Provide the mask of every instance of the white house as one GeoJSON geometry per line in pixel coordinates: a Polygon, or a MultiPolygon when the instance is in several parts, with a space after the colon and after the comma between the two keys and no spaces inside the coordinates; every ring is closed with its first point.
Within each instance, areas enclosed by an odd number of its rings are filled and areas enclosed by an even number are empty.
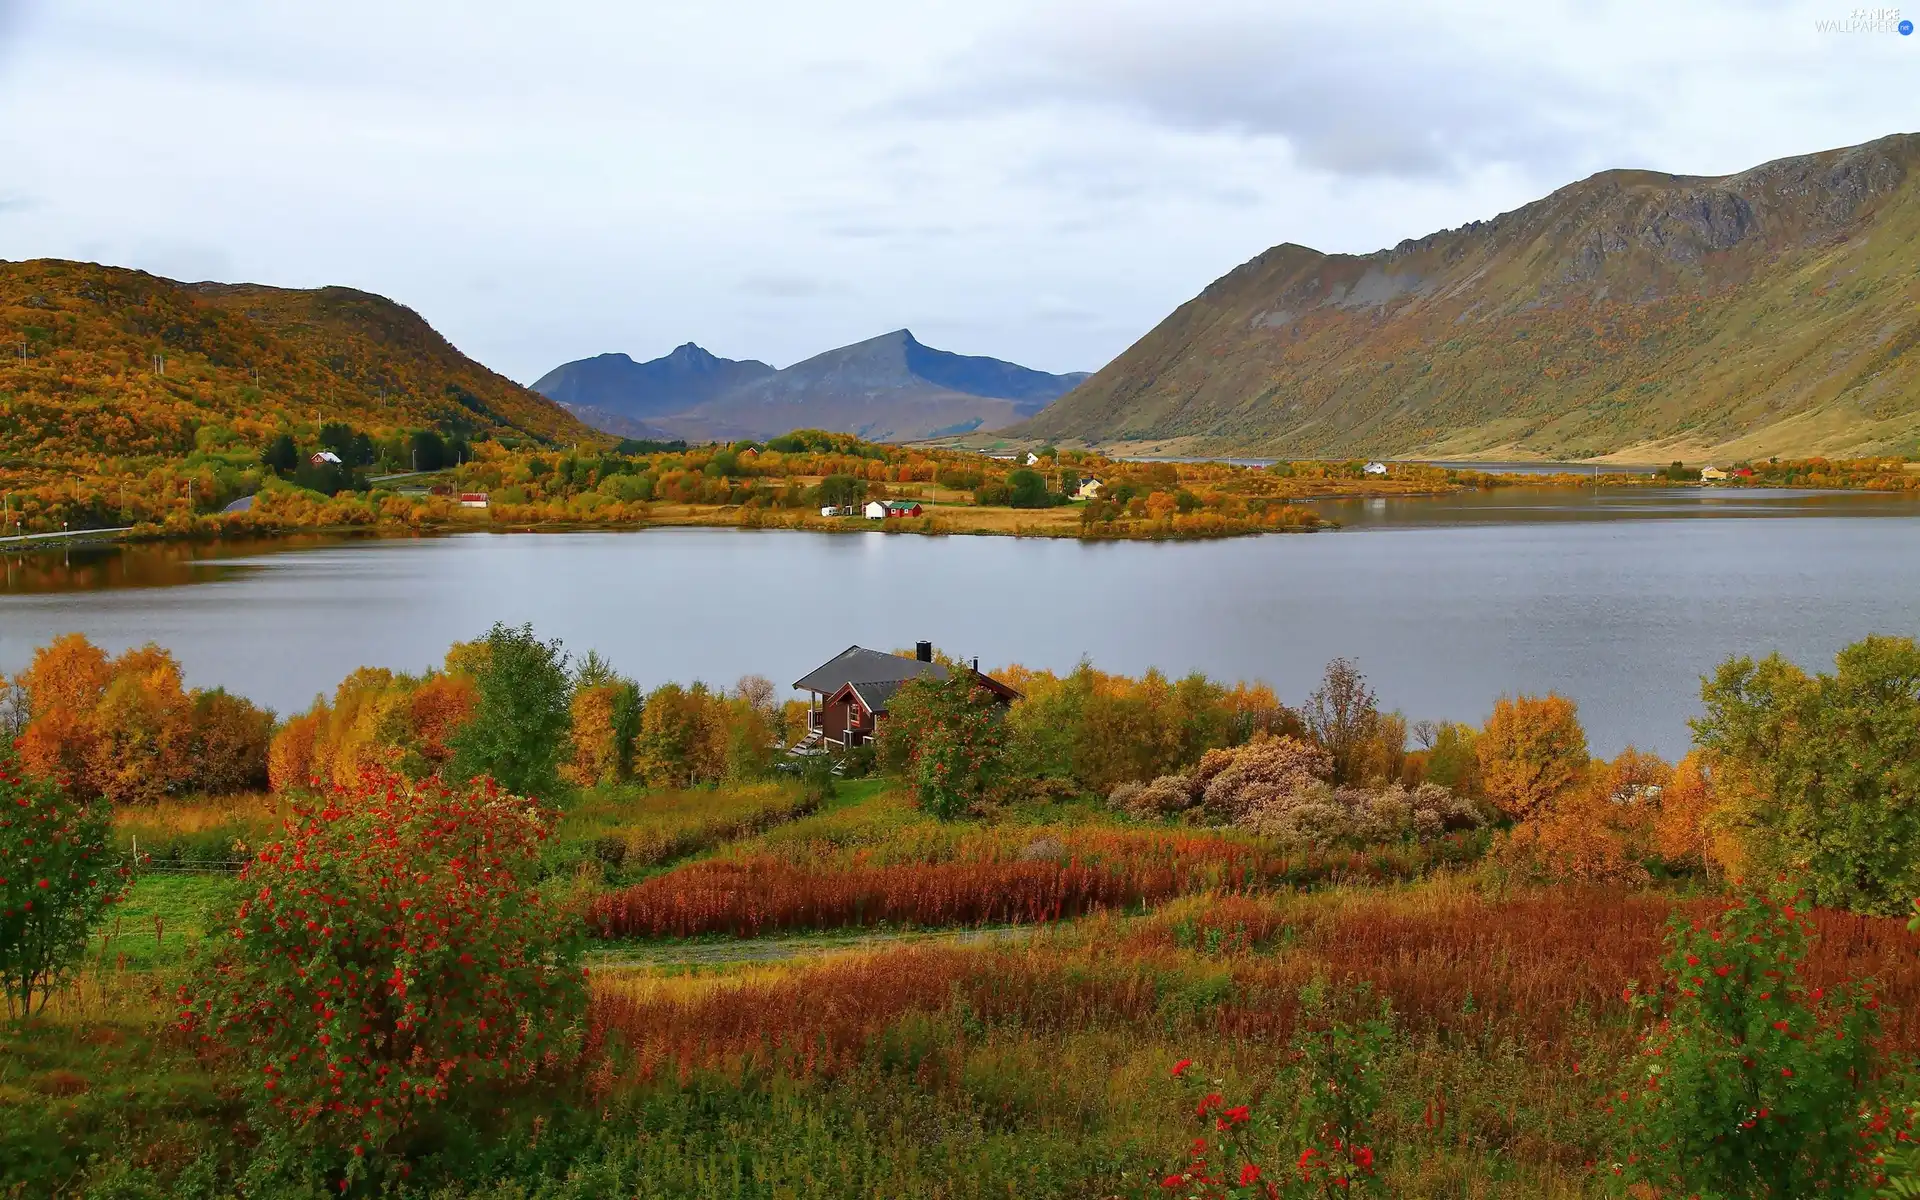
{"type": "Polygon", "coordinates": [[[831,505],[821,506],[820,513],[821,517],[832,517],[840,515],[838,507],[831,505]]]}
{"type": "Polygon", "coordinates": [[[876,500],[868,502],[864,510],[864,515],[870,519],[885,519],[888,514],[888,505],[884,502],[876,500]]]}
{"type": "Polygon", "coordinates": [[[1364,465],[1363,469],[1364,473],[1371,475],[1385,475],[1389,472],[1385,463],[1378,461],[1370,461],[1364,465]]]}
{"type": "Polygon", "coordinates": [[[1041,461],[1038,455],[1030,451],[1025,457],[1025,465],[1030,466],[1036,465],[1041,461]]]}

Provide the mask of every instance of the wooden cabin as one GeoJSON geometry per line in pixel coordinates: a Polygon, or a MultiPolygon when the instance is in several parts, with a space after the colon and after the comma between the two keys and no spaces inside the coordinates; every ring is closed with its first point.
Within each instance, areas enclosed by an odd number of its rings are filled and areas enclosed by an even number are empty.
{"type": "MultiPolygon", "coordinates": [[[[810,738],[850,749],[872,741],[886,715],[891,699],[903,684],[926,675],[939,680],[949,678],[950,668],[933,660],[932,642],[919,641],[913,658],[852,646],[792,684],[795,689],[813,693],[809,717],[810,738]]],[[[979,672],[976,658],[971,670],[977,682],[1004,706],[1019,697],[1017,691],[979,672]]]]}

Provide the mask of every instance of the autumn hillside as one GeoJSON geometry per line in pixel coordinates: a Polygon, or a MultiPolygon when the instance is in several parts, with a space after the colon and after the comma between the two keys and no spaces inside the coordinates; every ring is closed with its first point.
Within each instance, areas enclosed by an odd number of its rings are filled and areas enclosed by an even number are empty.
{"type": "Polygon", "coordinates": [[[1634,171],[1605,171],[1511,212],[1365,255],[1330,254],[1282,243],[1218,279],[1079,388],[1015,431],[1043,441],[1078,439],[1191,453],[1231,451],[1289,456],[1610,457],[1619,461],[1920,453],[1920,308],[1920,134],[1777,161],[1717,179],[1634,171]]]}
{"type": "Polygon", "coordinates": [[[212,442],[240,441],[258,447],[278,432],[307,430],[337,420],[364,432],[388,434],[417,429],[552,443],[597,437],[558,406],[464,356],[413,311],[385,298],[341,287],[293,290],[246,284],[184,284],[132,270],[56,260],[0,263],[0,463],[48,468],[70,463],[97,472],[108,459],[175,458],[212,442]]]}

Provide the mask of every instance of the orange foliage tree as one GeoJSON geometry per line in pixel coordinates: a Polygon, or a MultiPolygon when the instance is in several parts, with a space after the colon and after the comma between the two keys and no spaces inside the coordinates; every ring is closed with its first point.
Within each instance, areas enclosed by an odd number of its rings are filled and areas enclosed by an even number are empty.
{"type": "Polygon", "coordinates": [[[1551,693],[1543,698],[1527,695],[1500,698],[1474,746],[1482,792],[1506,817],[1522,821],[1536,814],[1583,775],[1588,763],[1587,743],[1573,701],[1551,693]]]}
{"type": "Polygon", "coordinates": [[[1661,798],[1673,770],[1663,760],[1629,746],[1611,762],[1595,762],[1512,829],[1502,848],[1506,860],[1553,879],[1603,883],[1629,883],[1644,880],[1661,798]]]}
{"type": "Polygon", "coordinates": [[[22,762],[31,773],[58,780],[76,797],[103,798],[118,803],[151,803],[166,795],[197,791],[223,795],[259,786],[265,781],[272,714],[219,690],[184,690],[179,665],[168,652],[150,644],[111,658],[81,635],[71,633],[39,649],[18,681],[29,717],[18,740],[22,762]]]}
{"type": "Polygon", "coordinates": [[[371,773],[397,772],[411,778],[423,778],[438,771],[451,758],[450,738],[472,712],[476,698],[475,683],[467,668],[479,661],[470,645],[456,644],[447,654],[446,669],[419,678],[379,668],[358,668],[339,683],[331,702],[319,698],[307,712],[287,720],[273,736],[268,761],[271,786],[277,794],[317,786],[354,787],[371,773]]]}

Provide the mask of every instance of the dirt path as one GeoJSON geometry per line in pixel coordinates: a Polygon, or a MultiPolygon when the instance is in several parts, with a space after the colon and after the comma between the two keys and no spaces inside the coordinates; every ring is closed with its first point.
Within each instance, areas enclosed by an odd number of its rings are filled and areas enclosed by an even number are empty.
{"type": "Polygon", "coordinates": [[[938,942],[963,945],[1027,939],[1039,927],[1030,925],[959,930],[912,930],[803,935],[746,939],[624,944],[590,952],[586,960],[596,970],[645,967],[701,966],[782,961],[831,953],[919,943],[938,942]]]}

